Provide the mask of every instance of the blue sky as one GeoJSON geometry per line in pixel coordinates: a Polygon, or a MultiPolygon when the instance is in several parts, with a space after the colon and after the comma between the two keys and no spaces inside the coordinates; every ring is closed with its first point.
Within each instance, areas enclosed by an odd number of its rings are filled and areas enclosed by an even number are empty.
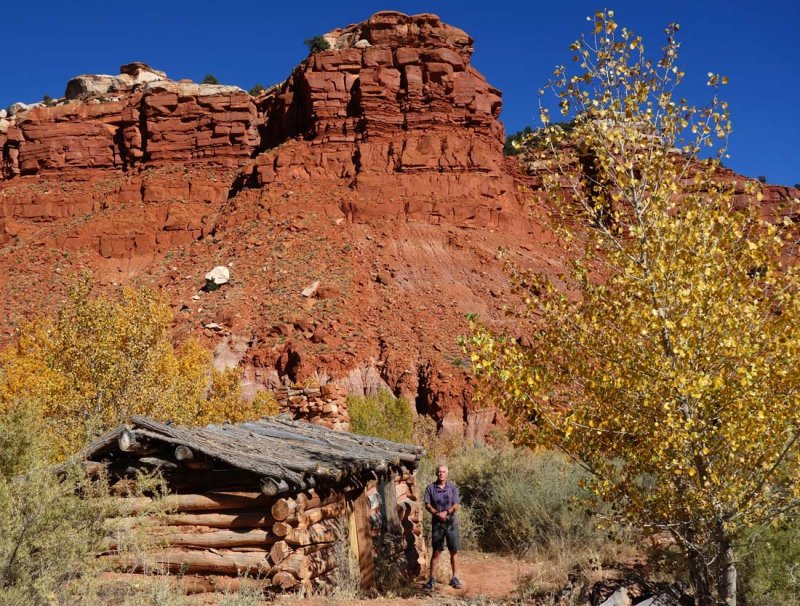
{"type": "Polygon", "coordinates": [[[475,40],[474,64],[504,95],[503,121],[509,133],[535,122],[538,89],[546,82],[555,64],[569,62],[568,45],[589,27],[585,18],[599,8],[614,9],[619,23],[640,33],[655,56],[663,40],[663,27],[672,20],[681,24],[681,62],[688,76],[682,94],[697,105],[706,101],[705,74],[711,70],[731,77],[723,95],[730,103],[734,129],[729,148],[729,167],[750,176],[765,175],[770,182],[791,185],[800,180],[800,2],[787,0],[634,2],[629,0],[601,3],[573,0],[550,2],[492,0],[345,2],[306,0],[291,3],[262,1],[118,2],[45,0],[26,4],[6,4],[0,29],[4,56],[0,86],[0,108],[18,100],[32,102],[45,95],[62,96],[68,78],[81,73],[117,73],[121,64],[141,60],[167,72],[169,77],[199,80],[211,72],[222,82],[249,88],[257,82],[267,85],[283,80],[307,53],[303,39],[362,19],[379,10],[390,9],[411,13],[432,12],[469,33],[475,40]]]}

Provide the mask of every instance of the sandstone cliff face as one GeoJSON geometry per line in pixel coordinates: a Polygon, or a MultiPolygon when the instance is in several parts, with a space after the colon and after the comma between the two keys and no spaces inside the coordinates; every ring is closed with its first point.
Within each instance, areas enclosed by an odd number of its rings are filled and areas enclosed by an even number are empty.
{"type": "Polygon", "coordinates": [[[177,338],[195,334],[213,347],[218,365],[242,364],[247,392],[286,381],[335,380],[359,394],[387,387],[409,398],[419,412],[435,415],[445,428],[480,438],[497,419],[494,410],[473,413],[467,374],[455,337],[464,330],[463,313],[499,314],[494,298],[507,286],[493,250],[511,245],[531,229],[514,192],[514,171],[502,156],[501,95],[469,64],[473,39],[434,16],[382,12],[364,22],[326,34],[332,49],[310,56],[283,82],[253,98],[239,88],[170,81],[166,74],[138,62],[123,66],[118,75],[83,75],[70,80],[64,97],[50,106],[16,104],[11,115],[0,117],[0,267],[10,278],[0,285],[3,342],[9,341],[19,320],[56,307],[65,276],[89,266],[104,284],[127,282],[165,289],[175,307],[177,338]],[[219,263],[230,266],[234,279],[216,294],[201,291],[201,274],[219,263]],[[305,300],[299,293],[314,279],[322,282],[318,294],[305,300]],[[470,239],[461,232],[480,227],[470,239]]]}
{"type": "Polygon", "coordinates": [[[261,154],[244,170],[248,185],[259,187],[286,179],[330,177],[351,179],[353,188],[368,200],[347,206],[345,213],[354,219],[402,215],[417,219],[461,225],[498,226],[513,203],[513,182],[503,170],[502,146],[503,130],[497,119],[501,108],[500,94],[469,64],[473,40],[462,30],[443,24],[436,15],[407,15],[382,11],[365,22],[326,35],[333,49],[315,54],[302,64],[281,87],[270,92],[258,103],[264,118],[261,154]],[[275,150],[269,149],[296,135],[305,139],[275,150]]]}
{"type": "MultiPolygon", "coordinates": [[[[561,271],[562,256],[537,203],[537,170],[520,171],[515,161],[502,157],[501,95],[469,64],[473,39],[434,16],[381,12],[366,21],[325,35],[332,48],[309,57],[283,82],[253,97],[236,87],[171,81],[164,73],[137,62],[122,67],[118,76],[77,76],[54,106],[15,107],[12,115],[0,116],[0,315],[0,343],[10,342],[20,321],[58,307],[67,275],[90,268],[105,289],[124,282],[164,290],[174,309],[176,338],[198,337],[213,349],[217,366],[242,365],[246,393],[291,382],[335,381],[355,394],[387,388],[409,400],[419,413],[434,415],[443,429],[480,440],[502,420],[492,407],[480,409],[472,402],[468,363],[456,340],[467,331],[464,314],[475,313],[500,326],[510,288],[499,255],[553,275],[561,271]],[[205,272],[220,264],[230,268],[231,280],[214,293],[202,290],[205,272]]],[[[770,200],[799,194],[772,188],[770,200]]]]}
{"type": "Polygon", "coordinates": [[[174,82],[165,80],[148,83],[143,86],[121,92],[114,98],[92,96],[86,100],[75,100],[52,107],[41,106],[15,113],[0,139],[3,149],[3,174],[5,178],[76,169],[128,169],[141,164],[157,165],[168,162],[209,161],[223,164],[238,163],[254,150],[258,141],[255,108],[249,95],[237,87],[174,82]]]}

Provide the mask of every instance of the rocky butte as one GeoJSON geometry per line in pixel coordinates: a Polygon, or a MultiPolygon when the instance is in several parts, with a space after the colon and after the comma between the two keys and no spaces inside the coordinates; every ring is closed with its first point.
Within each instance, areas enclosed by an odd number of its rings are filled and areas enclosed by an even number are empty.
{"type": "MultiPolygon", "coordinates": [[[[237,87],[176,81],[140,62],[123,65],[118,75],[81,75],[68,82],[64,98],[47,105],[16,104],[0,115],[0,340],[8,344],[23,319],[59,306],[66,276],[88,267],[106,288],[121,283],[164,289],[176,312],[176,339],[195,334],[214,349],[217,366],[243,366],[246,394],[288,382],[336,381],[353,393],[370,393],[385,387],[415,404],[417,412],[434,416],[445,430],[480,439],[500,420],[494,409],[478,409],[472,401],[468,365],[456,342],[466,328],[464,314],[477,313],[499,325],[509,285],[496,251],[541,271],[558,272],[562,262],[535,200],[539,183],[536,162],[519,163],[502,155],[501,93],[469,64],[474,40],[430,13],[410,16],[386,11],[324,36],[332,48],[309,56],[285,81],[254,96],[237,87]],[[226,265],[231,279],[216,290],[203,290],[207,271],[226,265]]],[[[785,188],[767,187],[768,202],[799,195],[785,188]]]]}

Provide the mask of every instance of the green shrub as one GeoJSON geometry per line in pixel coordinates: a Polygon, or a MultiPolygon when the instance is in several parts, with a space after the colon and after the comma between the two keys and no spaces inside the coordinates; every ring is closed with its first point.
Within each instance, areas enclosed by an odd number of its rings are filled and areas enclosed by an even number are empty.
{"type": "Polygon", "coordinates": [[[582,469],[561,455],[551,451],[533,452],[526,449],[509,447],[497,450],[483,447],[462,450],[449,460],[450,478],[458,484],[464,504],[472,509],[472,518],[484,522],[476,527],[477,541],[482,549],[494,551],[503,551],[523,555],[536,550],[572,544],[588,545],[602,540],[603,536],[597,526],[593,514],[588,511],[585,504],[589,496],[579,485],[586,474],[582,469]]]}
{"type": "Polygon", "coordinates": [[[203,84],[207,84],[218,85],[220,84],[219,80],[212,74],[206,74],[202,81],[203,84]]]}
{"type": "MultiPolygon", "coordinates": [[[[534,130],[531,126],[526,126],[525,128],[513,134],[506,137],[503,151],[504,155],[509,156],[517,155],[528,149],[541,149],[546,145],[543,129],[534,130]]],[[[575,126],[574,120],[568,121],[556,122],[551,126],[558,127],[568,134],[574,130],[575,126]]]]}
{"type": "Polygon", "coordinates": [[[57,603],[56,596],[75,591],[79,581],[92,567],[95,553],[105,533],[102,526],[103,520],[113,509],[104,482],[93,482],[87,479],[78,466],[67,467],[58,476],[51,466],[52,457],[41,423],[29,407],[19,406],[0,418],[0,518],[2,525],[0,536],[0,605],[23,604],[36,606],[57,603]]]}
{"type": "Polygon", "coordinates": [[[750,606],[800,606],[800,519],[794,519],[783,523],[776,527],[754,532],[748,539],[743,550],[744,555],[741,568],[742,588],[745,603],[750,606]]]}
{"type": "Polygon", "coordinates": [[[348,409],[350,416],[350,430],[354,433],[372,436],[398,442],[410,442],[413,429],[413,413],[407,401],[402,398],[396,398],[389,392],[384,390],[376,395],[366,396],[349,396],[347,400],[348,409]]]}
{"type": "Polygon", "coordinates": [[[255,96],[259,94],[265,90],[265,88],[262,84],[258,83],[257,82],[249,91],[250,96],[255,96]]]}
{"type": "Polygon", "coordinates": [[[532,126],[526,126],[525,128],[513,134],[506,137],[503,153],[507,156],[519,155],[523,150],[522,144],[532,135],[533,131],[532,126]]]}
{"type": "Polygon", "coordinates": [[[304,44],[306,44],[309,50],[309,54],[314,54],[322,51],[329,50],[331,47],[328,41],[321,35],[318,35],[311,38],[304,40],[304,44]]]}

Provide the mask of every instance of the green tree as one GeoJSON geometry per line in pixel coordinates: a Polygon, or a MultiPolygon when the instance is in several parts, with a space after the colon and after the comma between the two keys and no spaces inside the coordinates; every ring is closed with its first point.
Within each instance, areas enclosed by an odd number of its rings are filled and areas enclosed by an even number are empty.
{"type": "Polygon", "coordinates": [[[350,417],[350,430],[355,433],[372,436],[388,440],[407,443],[411,440],[413,429],[413,413],[407,401],[402,398],[396,398],[388,391],[384,390],[375,395],[365,396],[349,396],[347,400],[348,410],[350,417]]]}
{"type": "Polygon", "coordinates": [[[203,84],[219,85],[220,83],[217,77],[210,73],[205,75],[202,81],[203,84]]]}
{"type": "Polygon", "coordinates": [[[304,44],[308,47],[309,54],[314,54],[322,51],[329,50],[331,47],[329,42],[322,35],[318,35],[311,38],[304,40],[304,44]]]}
{"type": "MultiPolygon", "coordinates": [[[[554,445],[579,461],[592,473],[589,485],[600,498],[614,505],[621,517],[650,532],[668,532],[685,553],[698,604],[737,604],[735,545],[746,528],[774,521],[798,506],[800,494],[800,274],[795,266],[781,262],[792,242],[790,222],[766,222],[760,218],[755,187],[750,203],[736,199],[732,187],[714,178],[719,159],[699,160],[701,150],[723,149],[730,129],[727,107],[715,94],[726,79],[709,73],[714,95],[709,107],[694,108],[674,92],[684,74],[677,64],[677,25],[669,25],[661,59],[648,60],[640,37],[617,25],[611,11],[596,13],[593,32],[573,43],[576,74],[559,65],[547,90],[555,91],[562,115],[575,117],[574,133],[548,126],[542,159],[553,169],[544,179],[551,192],[560,241],[572,257],[569,274],[556,277],[519,270],[512,275],[521,299],[516,309],[518,320],[529,329],[523,345],[473,321],[472,360],[485,396],[497,397],[512,420],[519,441],[554,445]]],[[[542,108],[542,119],[549,125],[548,109],[542,108]]]]}
{"type": "Polygon", "coordinates": [[[265,88],[262,84],[258,83],[257,82],[249,91],[250,96],[255,96],[259,94],[265,90],[265,88]]]}

